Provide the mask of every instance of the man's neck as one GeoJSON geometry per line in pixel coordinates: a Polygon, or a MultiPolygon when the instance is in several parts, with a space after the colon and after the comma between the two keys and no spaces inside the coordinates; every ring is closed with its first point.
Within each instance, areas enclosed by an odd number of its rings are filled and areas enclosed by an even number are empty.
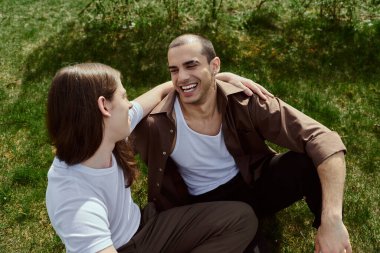
{"type": "Polygon", "coordinates": [[[211,89],[210,92],[205,100],[194,104],[188,103],[190,104],[184,103],[179,99],[180,104],[181,106],[182,112],[185,118],[202,120],[206,120],[212,118],[215,113],[218,113],[217,102],[217,91],[215,86],[215,89],[211,89]]]}
{"type": "Polygon", "coordinates": [[[184,104],[180,101],[182,112],[185,118],[189,119],[206,120],[211,119],[218,111],[216,104],[216,102],[209,102],[202,104],[198,105],[190,104],[184,104]]]}
{"type": "Polygon", "coordinates": [[[185,104],[179,101],[181,106],[182,113],[188,126],[195,131],[202,134],[209,135],[216,135],[219,133],[222,119],[221,114],[218,109],[217,104],[217,95],[216,90],[214,91],[203,104],[185,104]]]}

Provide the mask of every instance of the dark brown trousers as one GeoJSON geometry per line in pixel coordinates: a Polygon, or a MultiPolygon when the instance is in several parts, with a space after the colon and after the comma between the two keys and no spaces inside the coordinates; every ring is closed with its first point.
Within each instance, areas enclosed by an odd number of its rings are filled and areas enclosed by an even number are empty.
{"type": "Polygon", "coordinates": [[[198,253],[214,253],[212,252],[234,253],[243,252],[254,236],[256,232],[258,224],[257,219],[251,207],[245,203],[228,201],[217,201],[210,203],[201,203],[173,208],[169,210],[158,213],[154,210],[154,205],[150,203],[143,211],[142,216],[142,222],[138,231],[129,242],[118,250],[118,252],[125,253],[153,253],[157,252],[174,253],[185,253],[189,252],[198,253]]]}
{"type": "Polygon", "coordinates": [[[304,199],[315,217],[313,226],[318,228],[320,223],[322,196],[320,180],[317,171],[310,158],[304,154],[290,151],[282,154],[277,155],[266,161],[263,167],[261,176],[251,185],[245,183],[240,174],[225,184],[220,186],[214,190],[198,196],[192,196],[192,203],[226,200],[242,201],[251,205],[259,219],[266,216],[271,215],[291,205],[299,200],[304,199]]]}

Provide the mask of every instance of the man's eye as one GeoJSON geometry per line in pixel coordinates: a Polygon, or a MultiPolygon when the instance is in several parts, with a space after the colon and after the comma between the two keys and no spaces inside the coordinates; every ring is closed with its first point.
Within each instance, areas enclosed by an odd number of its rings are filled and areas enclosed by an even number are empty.
{"type": "Polygon", "coordinates": [[[179,71],[176,69],[171,69],[169,70],[171,73],[175,73],[179,71]]]}

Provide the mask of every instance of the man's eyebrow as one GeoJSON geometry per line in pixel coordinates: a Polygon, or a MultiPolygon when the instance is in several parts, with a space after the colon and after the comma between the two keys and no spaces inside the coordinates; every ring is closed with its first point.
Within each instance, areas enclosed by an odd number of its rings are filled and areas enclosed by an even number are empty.
{"type": "MultiPolygon", "coordinates": [[[[185,62],[181,65],[185,66],[194,65],[196,65],[200,62],[197,60],[190,60],[185,62]]],[[[178,67],[174,65],[170,66],[169,64],[168,68],[171,69],[175,69],[178,67]]]]}
{"type": "Polygon", "coordinates": [[[182,64],[186,66],[187,65],[192,65],[197,64],[200,62],[197,60],[190,60],[182,64]]]}

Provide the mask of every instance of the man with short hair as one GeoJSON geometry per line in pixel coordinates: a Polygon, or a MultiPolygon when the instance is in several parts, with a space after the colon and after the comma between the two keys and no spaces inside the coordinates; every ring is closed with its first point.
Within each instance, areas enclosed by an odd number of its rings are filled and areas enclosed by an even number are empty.
{"type": "Polygon", "coordinates": [[[315,252],[352,252],[348,232],[342,220],[343,195],[346,169],[344,155],[346,149],[338,134],[334,132],[277,98],[270,97],[265,100],[256,95],[248,96],[239,88],[230,86],[214,78],[220,69],[220,59],[216,56],[212,43],[199,35],[186,34],[176,38],[170,43],[168,53],[168,65],[175,91],[169,94],[136,128],[134,133],[141,141],[135,145],[137,150],[148,167],[148,200],[154,202],[159,211],[190,203],[223,200],[239,200],[250,204],[259,218],[275,213],[304,198],[315,216],[314,225],[318,230],[315,240],[315,252]],[[277,154],[267,145],[266,140],[291,150],[282,154],[277,154]]]}

